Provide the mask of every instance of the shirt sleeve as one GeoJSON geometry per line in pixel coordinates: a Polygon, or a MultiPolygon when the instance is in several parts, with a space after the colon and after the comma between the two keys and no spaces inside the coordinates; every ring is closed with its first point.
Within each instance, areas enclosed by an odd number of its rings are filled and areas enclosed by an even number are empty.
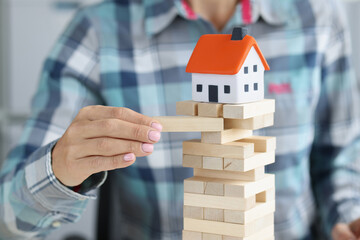
{"type": "Polygon", "coordinates": [[[89,199],[97,197],[89,191],[100,186],[106,178],[106,172],[95,174],[86,180],[86,188],[79,193],[75,192],[61,184],[54,175],[51,164],[51,153],[53,147],[68,127],[81,108],[88,105],[104,104],[99,92],[99,75],[98,42],[96,33],[86,11],[82,9],[74,18],[59,39],[45,62],[38,89],[32,103],[32,113],[25,125],[22,137],[18,145],[9,155],[5,161],[0,173],[0,235],[2,239],[30,239],[44,236],[63,223],[74,222],[79,219],[89,199]]]}
{"type": "Polygon", "coordinates": [[[351,64],[350,56],[351,50],[350,38],[344,15],[337,9],[342,9],[333,1],[329,1],[329,4],[333,4],[334,8],[331,25],[329,26],[330,36],[323,59],[322,68],[322,88],[316,112],[315,123],[315,139],[311,154],[311,168],[312,182],[322,224],[322,229],[327,235],[329,240],[333,226],[338,222],[348,223],[360,217],[360,130],[359,97],[360,93],[359,84],[356,79],[351,64]]]}

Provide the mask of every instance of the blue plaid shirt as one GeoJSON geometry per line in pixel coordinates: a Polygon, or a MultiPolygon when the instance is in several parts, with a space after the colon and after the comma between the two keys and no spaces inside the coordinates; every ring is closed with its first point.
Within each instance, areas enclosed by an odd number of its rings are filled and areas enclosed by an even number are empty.
{"type": "MultiPolygon", "coordinates": [[[[146,115],[175,115],[175,102],[191,99],[191,75],[185,72],[185,67],[194,46],[201,35],[218,32],[209,22],[195,15],[179,0],[119,0],[105,2],[79,11],[55,45],[45,63],[37,93],[33,100],[31,116],[26,123],[22,138],[18,145],[10,154],[2,168],[0,178],[0,239],[42,238],[62,223],[71,223],[79,219],[89,199],[96,197],[89,191],[98,187],[105,181],[107,173],[100,173],[92,176],[83,184],[81,192],[77,193],[64,186],[55,178],[51,166],[51,149],[82,107],[97,104],[127,107],[146,115]]],[[[265,96],[276,100],[275,126],[258,132],[277,137],[277,150],[276,163],[269,166],[268,171],[276,174],[276,193],[277,201],[275,219],[276,239],[280,240],[328,238],[332,227],[336,222],[348,222],[360,217],[360,193],[359,88],[354,76],[349,59],[350,50],[349,35],[339,4],[334,0],[252,0],[251,5],[251,20],[248,25],[250,34],[256,38],[271,68],[265,75],[265,96]]],[[[114,239],[180,239],[182,227],[183,179],[192,175],[191,170],[182,167],[181,142],[185,139],[193,138],[194,134],[164,133],[161,142],[155,145],[155,152],[147,158],[140,158],[133,166],[111,172],[116,203],[111,214],[116,215],[114,239]]],[[[234,14],[221,33],[230,33],[234,26],[243,24],[242,6],[239,2],[234,14]]]]}

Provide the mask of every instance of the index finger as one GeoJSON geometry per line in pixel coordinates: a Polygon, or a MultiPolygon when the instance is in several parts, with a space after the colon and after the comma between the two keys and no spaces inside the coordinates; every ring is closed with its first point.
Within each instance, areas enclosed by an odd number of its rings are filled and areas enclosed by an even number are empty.
{"type": "Polygon", "coordinates": [[[95,105],[93,106],[88,106],[80,110],[79,115],[75,118],[78,120],[87,120],[92,121],[104,119],[118,119],[136,124],[138,124],[152,127],[160,131],[162,130],[161,124],[156,120],[152,118],[136,112],[130,109],[121,107],[113,107],[107,106],[95,105]]]}

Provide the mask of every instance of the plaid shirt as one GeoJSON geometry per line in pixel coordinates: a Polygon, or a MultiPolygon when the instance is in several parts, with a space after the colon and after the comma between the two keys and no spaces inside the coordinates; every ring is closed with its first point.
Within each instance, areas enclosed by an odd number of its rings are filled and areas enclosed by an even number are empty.
{"type": "MultiPolygon", "coordinates": [[[[82,10],[78,13],[58,41],[46,61],[37,93],[33,101],[31,117],[27,121],[21,140],[5,162],[0,174],[0,239],[42,238],[63,223],[70,223],[79,219],[88,200],[95,197],[90,190],[99,187],[108,175],[103,172],[92,176],[83,184],[81,192],[77,193],[62,185],[54,176],[51,166],[51,151],[56,141],[64,132],[80,109],[88,105],[98,104],[127,107],[146,115],[175,115],[175,102],[191,99],[191,76],[184,70],[193,48],[201,35],[217,32],[211,24],[195,14],[183,0],[119,0],[106,2],[82,10]]],[[[247,8],[251,10],[245,17],[242,3],[238,4],[235,13],[221,33],[229,33],[235,25],[248,24],[250,34],[256,38],[271,68],[265,75],[265,96],[276,100],[275,126],[257,132],[278,137],[276,163],[266,167],[268,171],[276,174],[276,184],[277,210],[275,216],[276,239],[320,239],[320,235],[315,235],[313,226],[316,221],[320,233],[328,239],[332,226],[339,221],[348,222],[360,217],[360,169],[359,112],[358,103],[359,89],[349,62],[350,46],[349,37],[344,19],[335,0],[252,0],[247,8]]],[[[147,158],[140,158],[133,166],[111,172],[115,203],[108,218],[114,218],[112,239],[180,239],[182,227],[183,179],[192,175],[191,170],[182,167],[181,142],[199,134],[164,133],[161,142],[155,145],[155,152],[147,158]]]]}

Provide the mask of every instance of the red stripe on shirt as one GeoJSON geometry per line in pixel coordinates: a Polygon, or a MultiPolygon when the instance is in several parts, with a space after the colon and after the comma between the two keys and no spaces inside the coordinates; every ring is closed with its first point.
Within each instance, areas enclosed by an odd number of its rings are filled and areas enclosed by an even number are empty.
{"type": "Polygon", "coordinates": [[[250,0],[242,0],[242,16],[244,24],[248,24],[251,23],[252,15],[251,11],[250,0]]]}

